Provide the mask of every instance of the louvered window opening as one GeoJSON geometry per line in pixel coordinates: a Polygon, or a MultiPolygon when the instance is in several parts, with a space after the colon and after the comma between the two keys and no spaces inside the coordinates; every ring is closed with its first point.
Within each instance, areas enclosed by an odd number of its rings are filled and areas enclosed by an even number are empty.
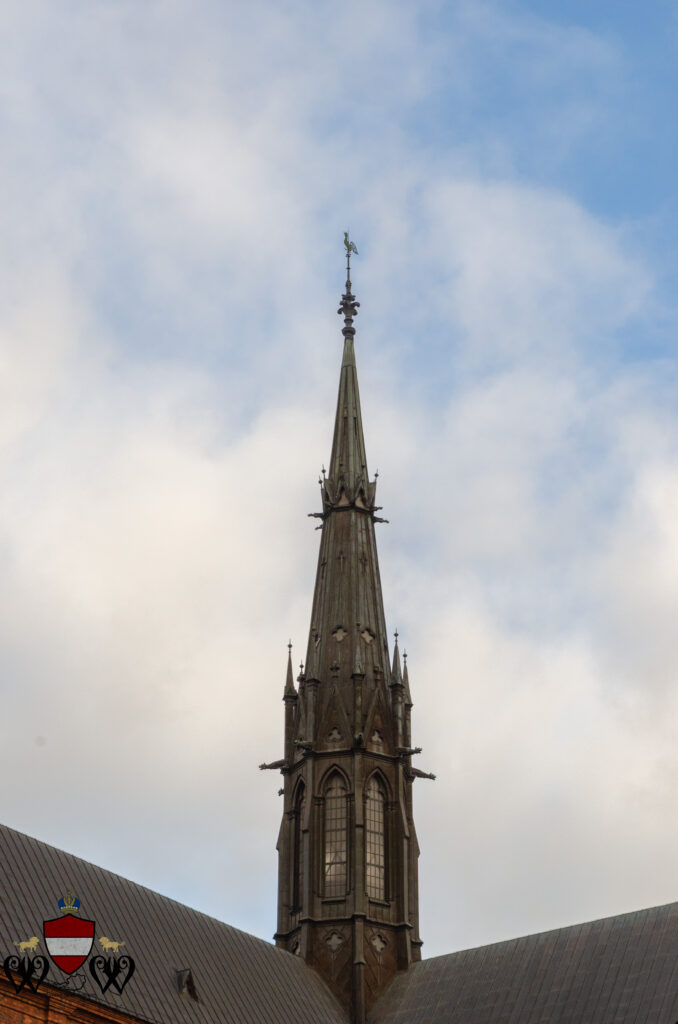
{"type": "Polygon", "coordinates": [[[329,782],[325,795],[324,878],[324,896],[328,898],[342,897],[346,894],[347,871],[347,804],[345,787],[341,779],[335,777],[329,782]]]}
{"type": "Polygon", "coordinates": [[[372,898],[382,900],[386,899],[385,878],[385,798],[377,779],[371,778],[368,787],[366,805],[366,882],[367,895],[372,898]]]}

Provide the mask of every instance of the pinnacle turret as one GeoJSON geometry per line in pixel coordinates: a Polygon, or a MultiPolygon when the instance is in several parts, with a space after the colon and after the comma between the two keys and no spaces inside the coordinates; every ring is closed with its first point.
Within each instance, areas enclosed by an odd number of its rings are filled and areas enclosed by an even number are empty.
{"type": "Polygon", "coordinates": [[[398,640],[399,635],[397,630],[394,635],[395,641],[393,655],[393,659],[391,671],[391,686],[402,685],[403,681],[398,640]]]}
{"type": "Polygon", "coordinates": [[[403,654],[404,669],[403,670],[403,683],[405,694],[405,703],[407,707],[412,707],[412,701],[410,689],[407,659],[407,653],[406,650],[403,654]]]}
{"type": "Polygon", "coordinates": [[[286,677],[286,682],[283,696],[296,698],[297,694],[294,683],[291,654],[292,648],[291,640],[288,644],[288,659],[286,677]]]}

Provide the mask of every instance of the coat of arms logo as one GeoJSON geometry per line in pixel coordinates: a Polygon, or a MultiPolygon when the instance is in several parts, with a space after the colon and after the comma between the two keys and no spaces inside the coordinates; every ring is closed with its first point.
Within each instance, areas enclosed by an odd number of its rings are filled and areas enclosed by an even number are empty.
{"type": "Polygon", "coordinates": [[[67,975],[71,975],[83,965],[90,953],[94,940],[95,922],[77,916],[80,910],[80,901],[69,891],[66,897],[59,900],[59,906],[62,916],[43,922],[43,932],[48,954],[57,968],[67,975]]]}
{"type": "MultiPolygon", "coordinates": [[[[48,974],[51,963],[58,971],[67,976],[65,982],[54,979],[50,983],[63,988],[81,989],[86,979],[80,974],[79,985],[71,984],[71,980],[89,957],[95,940],[95,922],[80,915],[80,901],[70,890],[58,902],[60,916],[43,921],[43,939],[47,952],[47,957],[37,950],[41,940],[35,935],[26,940],[14,942],[19,951],[6,957],[3,964],[5,974],[18,994],[24,987],[35,993],[48,974]]],[[[89,963],[89,973],[103,994],[112,987],[120,995],[135,971],[135,961],[128,954],[117,955],[125,942],[101,936],[98,941],[105,955],[94,955],[89,963]]]]}

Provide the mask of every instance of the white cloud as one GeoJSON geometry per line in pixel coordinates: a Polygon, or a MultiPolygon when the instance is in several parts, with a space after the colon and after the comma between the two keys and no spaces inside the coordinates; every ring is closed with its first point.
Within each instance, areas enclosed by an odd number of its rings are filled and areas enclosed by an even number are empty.
{"type": "MultiPolygon", "coordinates": [[[[596,591],[599,603],[601,636],[606,642],[601,648],[601,670],[616,680],[618,688],[629,686],[641,702],[649,701],[649,713],[652,717],[675,713],[676,665],[678,661],[678,637],[676,629],[678,610],[678,462],[650,458],[646,465],[639,467],[620,513],[618,523],[595,566],[596,591]]],[[[636,713],[643,716],[642,706],[636,713]]]]}
{"type": "Polygon", "coordinates": [[[597,349],[606,347],[609,335],[640,309],[648,294],[649,280],[642,266],[624,253],[614,232],[596,221],[577,204],[561,194],[504,182],[450,181],[431,191],[429,205],[439,267],[446,267],[451,276],[450,298],[473,354],[510,362],[530,355],[533,360],[551,359],[575,345],[585,347],[587,358],[595,362],[597,349]]]}

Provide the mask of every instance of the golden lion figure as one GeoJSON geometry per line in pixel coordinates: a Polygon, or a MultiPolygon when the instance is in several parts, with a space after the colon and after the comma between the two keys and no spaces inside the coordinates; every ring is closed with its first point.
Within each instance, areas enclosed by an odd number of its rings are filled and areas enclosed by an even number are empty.
{"type": "Polygon", "coordinates": [[[116,953],[118,952],[120,947],[125,945],[125,942],[111,940],[102,935],[98,941],[104,951],[116,953]]]}
{"type": "Polygon", "coordinates": [[[35,951],[40,941],[37,936],[34,936],[29,939],[24,941],[14,942],[13,943],[20,951],[22,953],[29,951],[35,951]]]}

